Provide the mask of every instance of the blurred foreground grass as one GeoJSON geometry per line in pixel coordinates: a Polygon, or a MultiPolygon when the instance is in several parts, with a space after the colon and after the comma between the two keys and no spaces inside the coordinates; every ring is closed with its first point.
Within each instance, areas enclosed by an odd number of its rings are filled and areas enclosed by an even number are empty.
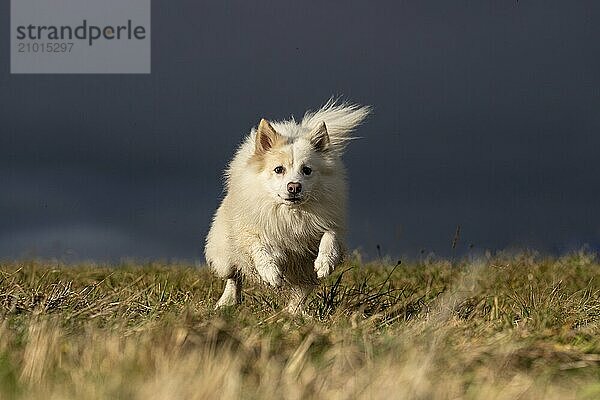
{"type": "Polygon", "coordinates": [[[532,399],[600,399],[600,265],[591,254],[580,252],[556,260],[532,255],[501,255],[468,262],[430,261],[406,265],[346,263],[324,282],[308,303],[308,316],[294,317],[281,313],[278,296],[259,286],[246,286],[242,307],[212,311],[223,285],[205,269],[156,263],[110,267],[94,265],[65,266],[54,263],[30,262],[0,264],[0,399],[231,399],[308,398],[347,399],[361,398],[456,399],[532,399]]]}

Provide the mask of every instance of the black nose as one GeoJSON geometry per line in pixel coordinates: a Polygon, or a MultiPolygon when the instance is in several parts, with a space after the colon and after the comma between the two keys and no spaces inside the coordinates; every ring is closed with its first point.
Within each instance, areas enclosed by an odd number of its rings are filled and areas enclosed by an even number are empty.
{"type": "Polygon", "coordinates": [[[289,182],[287,185],[287,189],[289,193],[294,194],[298,194],[300,193],[302,189],[302,185],[300,183],[296,182],[289,182]]]}

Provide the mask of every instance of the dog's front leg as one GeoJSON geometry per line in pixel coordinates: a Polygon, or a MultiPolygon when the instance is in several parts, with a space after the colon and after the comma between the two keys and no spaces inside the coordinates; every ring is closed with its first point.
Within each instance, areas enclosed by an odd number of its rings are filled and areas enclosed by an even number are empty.
{"type": "Polygon", "coordinates": [[[341,261],[342,257],[342,249],[340,244],[334,231],[326,231],[323,235],[320,241],[318,255],[314,264],[314,268],[318,278],[322,278],[328,276],[341,261]]]}
{"type": "Polygon", "coordinates": [[[222,295],[215,306],[215,310],[225,306],[229,306],[241,303],[242,287],[242,279],[239,274],[235,274],[230,278],[226,279],[226,284],[222,295]]]}
{"type": "Polygon", "coordinates": [[[273,286],[278,287],[282,285],[282,275],[281,270],[277,264],[275,258],[267,248],[260,244],[255,244],[252,249],[252,256],[255,268],[263,281],[273,286]]]}

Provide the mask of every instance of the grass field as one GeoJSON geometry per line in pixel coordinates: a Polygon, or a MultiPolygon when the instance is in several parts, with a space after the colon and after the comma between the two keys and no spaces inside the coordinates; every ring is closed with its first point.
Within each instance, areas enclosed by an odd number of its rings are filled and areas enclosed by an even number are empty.
{"type": "Polygon", "coordinates": [[[584,251],[555,259],[530,254],[493,256],[474,261],[427,260],[411,264],[347,262],[328,278],[309,301],[307,315],[296,318],[280,312],[280,297],[257,285],[244,288],[244,305],[219,311],[212,310],[223,284],[205,270],[183,265],[125,263],[115,267],[92,265],[65,266],[50,262],[3,263],[0,270],[0,399],[231,399],[308,398],[341,399],[367,398],[450,399],[600,399],[600,262],[584,251]]]}

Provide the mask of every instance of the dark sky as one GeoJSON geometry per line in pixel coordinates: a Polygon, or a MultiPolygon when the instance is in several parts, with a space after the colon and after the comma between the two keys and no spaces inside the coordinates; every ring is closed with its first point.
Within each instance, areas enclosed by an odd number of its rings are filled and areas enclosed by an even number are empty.
{"type": "Polygon", "coordinates": [[[9,1],[3,0],[0,11],[0,258],[31,256],[110,260],[127,257],[201,260],[204,236],[221,195],[221,173],[239,142],[261,118],[283,119],[317,107],[333,95],[373,106],[374,114],[358,132],[364,139],[352,143],[345,158],[350,177],[349,246],[374,257],[378,243],[383,254],[413,257],[422,249],[448,255],[456,226],[461,224],[461,251],[471,243],[478,249],[530,247],[559,253],[586,244],[598,249],[600,242],[600,2],[539,0],[405,1],[152,1],[152,75],[9,75],[9,1]]]}

